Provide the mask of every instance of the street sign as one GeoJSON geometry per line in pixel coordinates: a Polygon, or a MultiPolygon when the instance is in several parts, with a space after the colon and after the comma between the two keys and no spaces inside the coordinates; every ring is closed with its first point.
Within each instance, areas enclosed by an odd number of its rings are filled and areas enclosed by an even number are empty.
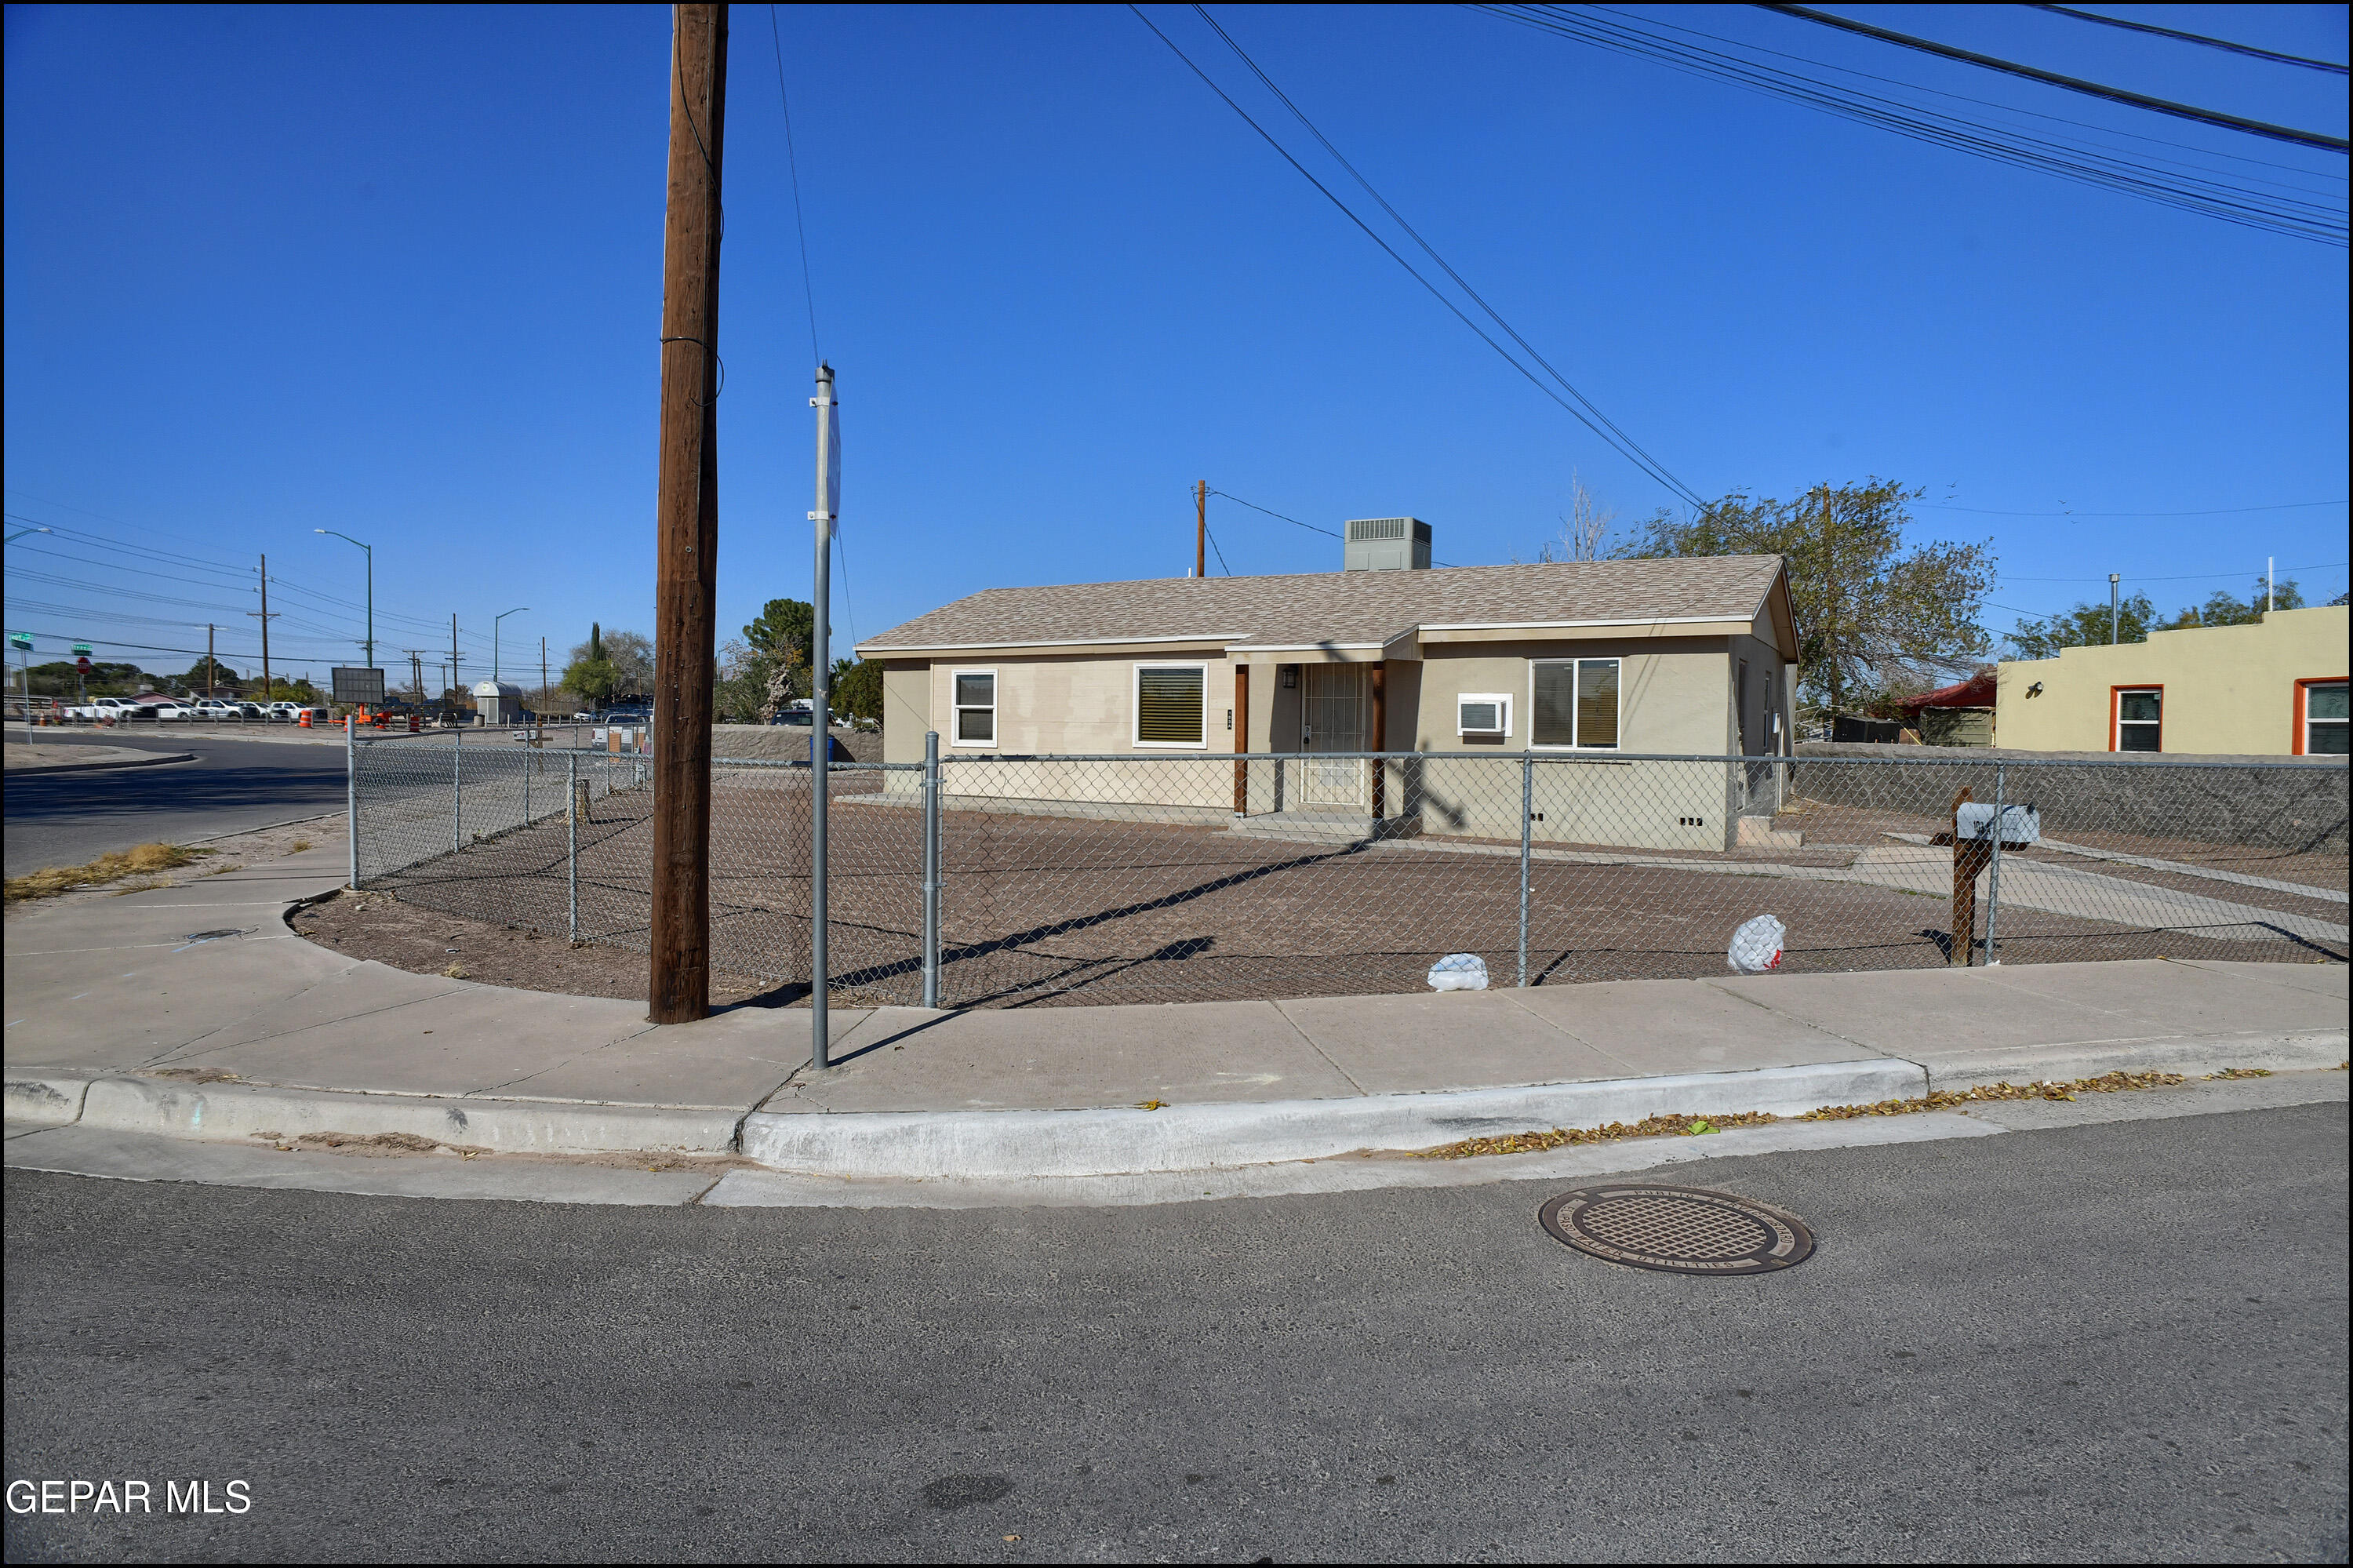
{"type": "Polygon", "coordinates": [[[82,657],[77,660],[77,670],[79,674],[86,676],[91,673],[91,661],[87,657],[82,657]]]}
{"type": "Polygon", "coordinates": [[[85,657],[89,656],[92,652],[91,645],[87,642],[78,641],[71,644],[70,651],[74,655],[85,657]]]}
{"type": "Polygon", "coordinates": [[[375,706],[385,703],[386,688],[385,671],[379,668],[333,667],[331,673],[332,700],[338,704],[356,704],[375,706]]]}
{"type": "Polygon", "coordinates": [[[33,640],[30,634],[19,631],[9,633],[9,642],[12,647],[22,652],[30,652],[33,648],[33,640]]]}

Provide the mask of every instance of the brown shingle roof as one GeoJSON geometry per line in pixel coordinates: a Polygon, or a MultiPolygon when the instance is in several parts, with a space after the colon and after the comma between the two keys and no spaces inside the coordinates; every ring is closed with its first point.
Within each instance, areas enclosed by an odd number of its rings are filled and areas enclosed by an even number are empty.
{"type": "Polygon", "coordinates": [[[1778,556],[1740,556],[1233,577],[1182,578],[987,589],[966,597],[859,644],[861,652],[1071,642],[1187,639],[1271,647],[1383,644],[1419,628],[1496,624],[1547,625],[1688,620],[1746,620],[1757,614],[1781,565],[1778,556]]]}

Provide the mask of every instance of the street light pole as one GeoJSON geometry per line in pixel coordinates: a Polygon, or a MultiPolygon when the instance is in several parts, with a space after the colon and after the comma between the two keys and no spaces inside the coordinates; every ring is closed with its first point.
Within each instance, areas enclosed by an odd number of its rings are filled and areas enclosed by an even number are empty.
{"type": "Polygon", "coordinates": [[[372,546],[334,530],[318,528],[314,532],[342,538],[362,548],[366,556],[366,636],[364,643],[368,668],[375,668],[373,629],[372,562],[372,546]]]}
{"type": "Polygon", "coordinates": [[[508,615],[527,611],[530,607],[516,607],[518,608],[502,612],[494,617],[493,630],[494,661],[493,667],[493,684],[499,681],[499,623],[508,615]]]}

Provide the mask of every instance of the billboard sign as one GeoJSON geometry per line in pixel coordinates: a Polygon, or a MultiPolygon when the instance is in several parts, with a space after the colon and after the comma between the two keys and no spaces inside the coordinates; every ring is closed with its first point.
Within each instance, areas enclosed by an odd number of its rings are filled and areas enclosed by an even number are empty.
{"type": "Polygon", "coordinates": [[[380,668],[334,667],[331,671],[332,701],[338,704],[356,704],[373,706],[381,705],[385,700],[385,672],[380,668]]]}

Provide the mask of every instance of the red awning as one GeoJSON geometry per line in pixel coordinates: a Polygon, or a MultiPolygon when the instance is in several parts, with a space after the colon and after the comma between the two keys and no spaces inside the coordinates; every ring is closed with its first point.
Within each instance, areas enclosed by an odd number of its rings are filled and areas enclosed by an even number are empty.
{"type": "Polygon", "coordinates": [[[1927,706],[1974,708],[1989,708],[1996,706],[1996,674],[1989,672],[1971,677],[1967,681],[1908,698],[1901,705],[1908,717],[1916,718],[1920,711],[1927,706]]]}

